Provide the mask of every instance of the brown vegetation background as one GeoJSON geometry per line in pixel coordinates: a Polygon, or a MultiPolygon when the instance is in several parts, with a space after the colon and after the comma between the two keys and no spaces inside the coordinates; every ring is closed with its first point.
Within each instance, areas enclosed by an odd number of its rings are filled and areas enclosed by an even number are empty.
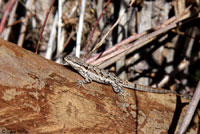
{"type": "MultiPolygon", "coordinates": [[[[197,85],[200,79],[200,62],[199,39],[200,35],[199,24],[199,0],[155,0],[151,1],[145,0],[116,0],[112,1],[94,0],[87,1],[85,4],[85,12],[82,12],[83,1],[69,0],[63,2],[52,0],[38,1],[28,0],[26,2],[19,0],[0,0],[0,54],[0,85],[1,89],[0,108],[1,113],[0,118],[0,127],[7,132],[12,130],[33,133],[120,133],[173,133],[178,130],[189,101],[197,90],[197,85]],[[105,68],[117,74],[120,78],[145,85],[165,88],[168,90],[175,90],[184,97],[169,95],[162,95],[147,93],[143,93],[126,90],[131,96],[126,96],[126,100],[121,100],[119,96],[115,94],[110,86],[95,83],[87,84],[87,89],[82,88],[78,89],[76,82],[77,79],[82,79],[77,73],[54,63],[49,60],[59,63],[63,63],[63,57],[69,54],[78,55],[82,58],[86,59],[86,62],[101,68],[105,68]],[[84,18],[81,26],[79,24],[81,13],[84,18]],[[80,39],[80,50],[77,44],[77,39],[80,39]],[[33,52],[33,53],[23,50],[26,49],[33,52]],[[82,26],[82,32],[78,31],[82,26]],[[32,54],[36,52],[39,56],[32,54]],[[8,42],[16,43],[14,45],[8,42]]],[[[197,126],[198,119],[194,117],[188,128],[188,132],[195,133],[200,130],[197,126]]],[[[198,99],[194,100],[198,103],[198,99]]]]}

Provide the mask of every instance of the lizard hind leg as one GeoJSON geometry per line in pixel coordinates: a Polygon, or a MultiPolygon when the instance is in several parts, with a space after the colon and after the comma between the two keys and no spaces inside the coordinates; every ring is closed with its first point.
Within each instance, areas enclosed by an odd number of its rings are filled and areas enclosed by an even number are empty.
{"type": "Polygon", "coordinates": [[[124,91],[123,87],[120,86],[114,83],[115,84],[111,84],[114,91],[114,92],[119,93],[119,91],[122,95],[124,92],[124,91]]]}
{"type": "Polygon", "coordinates": [[[123,100],[124,98],[124,91],[123,87],[120,86],[116,84],[111,84],[113,88],[114,92],[119,93],[119,96],[122,96],[123,100]]]}

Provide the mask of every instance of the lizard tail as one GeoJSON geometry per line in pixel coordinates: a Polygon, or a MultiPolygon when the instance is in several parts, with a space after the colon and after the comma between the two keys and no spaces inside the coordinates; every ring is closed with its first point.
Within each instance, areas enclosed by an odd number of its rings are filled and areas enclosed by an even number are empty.
{"type": "Polygon", "coordinates": [[[175,93],[176,95],[176,91],[173,91],[160,88],[156,88],[142,85],[138,84],[135,84],[135,89],[138,90],[144,91],[147,92],[158,93],[162,94],[169,93],[175,93]]]}
{"type": "Polygon", "coordinates": [[[157,93],[162,94],[169,93],[173,93],[177,94],[177,92],[175,91],[168,90],[160,88],[153,88],[155,87],[146,86],[138,84],[127,82],[129,83],[124,84],[124,86],[123,87],[131,89],[133,89],[145,92],[157,93]]]}

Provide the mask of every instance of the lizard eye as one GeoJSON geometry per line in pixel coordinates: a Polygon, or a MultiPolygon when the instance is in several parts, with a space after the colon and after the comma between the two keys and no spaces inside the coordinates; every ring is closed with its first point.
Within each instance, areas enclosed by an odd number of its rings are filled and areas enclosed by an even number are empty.
{"type": "Polygon", "coordinates": [[[87,64],[86,69],[89,69],[89,66],[87,64]]]}

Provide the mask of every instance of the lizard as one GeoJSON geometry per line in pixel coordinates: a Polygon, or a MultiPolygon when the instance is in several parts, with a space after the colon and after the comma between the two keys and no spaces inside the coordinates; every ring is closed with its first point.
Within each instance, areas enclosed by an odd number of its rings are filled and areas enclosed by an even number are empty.
{"type": "Polygon", "coordinates": [[[113,73],[106,71],[108,70],[101,69],[95,66],[88,64],[83,60],[77,57],[71,55],[67,55],[64,59],[65,63],[62,65],[66,65],[70,66],[78,72],[84,79],[85,80],[78,80],[78,84],[83,86],[85,89],[84,85],[85,83],[89,83],[93,81],[104,84],[111,85],[114,91],[114,92],[119,93],[122,95],[124,94],[124,88],[133,89],[145,92],[157,93],[161,94],[170,93],[175,93],[176,95],[176,91],[173,91],[160,88],[156,88],[148,86],[146,86],[130,82],[126,80],[123,80],[119,78],[113,73]]]}

